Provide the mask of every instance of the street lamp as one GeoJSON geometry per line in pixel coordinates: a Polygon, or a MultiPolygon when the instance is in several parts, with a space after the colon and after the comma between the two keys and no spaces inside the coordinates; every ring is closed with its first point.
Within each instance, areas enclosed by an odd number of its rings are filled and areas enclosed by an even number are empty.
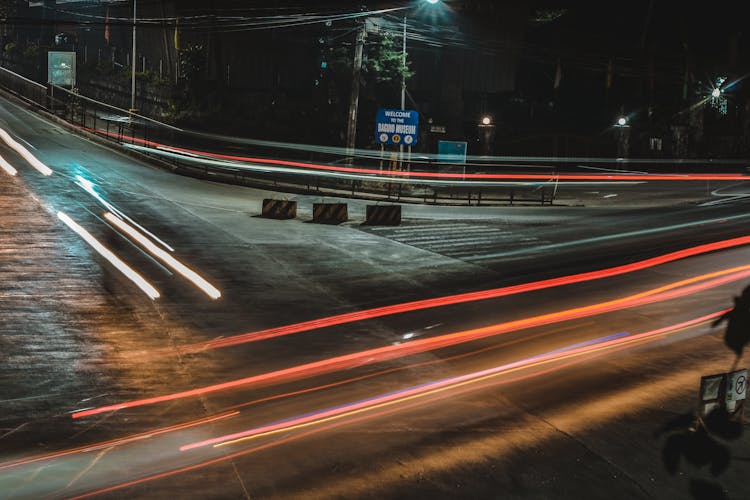
{"type": "Polygon", "coordinates": [[[617,122],[617,126],[621,127],[625,127],[627,125],[628,121],[626,117],[622,116],[618,118],[617,122]]]}
{"type": "MultiPolygon", "coordinates": [[[[407,53],[406,49],[407,47],[407,16],[405,13],[403,20],[403,34],[402,57],[402,76],[401,109],[404,110],[405,108],[406,84],[406,75],[407,53]]],[[[434,5],[438,4],[442,0],[422,0],[430,5],[434,5]]]]}
{"type": "Polygon", "coordinates": [[[714,88],[711,93],[711,97],[716,98],[720,97],[721,93],[721,90],[718,88],[714,88]]]}
{"type": "MultiPolygon", "coordinates": [[[[406,78],[407,56],[407,15],[404,13],[403,22],[403,33],[402,56],[402,66],[401,70],[402,74],[401,95],[401,110],[405,110],[406,100],[406,78]]],[[[399,147],[400,164],[403,166],[403,157],[404,147],[402,143],[399,147]]],[[[431,5],[437,5],[441,0],[422,0],[431,5]]],[[[410,150],[411,152],[411,145],[410,150]]]]}
{"type": "Polygon", "coordinates": [[[493,122],[492,116],[488,115],[483,115],[478,126],[479,139],[482,155],[486,156],[492,154],[495,140],[495,134],[496,128],[493,122]]]}

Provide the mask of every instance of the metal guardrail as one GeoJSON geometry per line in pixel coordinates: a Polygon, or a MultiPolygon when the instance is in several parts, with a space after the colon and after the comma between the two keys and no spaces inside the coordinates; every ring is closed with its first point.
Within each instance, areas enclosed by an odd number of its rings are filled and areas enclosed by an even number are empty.
{"type": "Polygon", "coordinates": [[[47,107],[47,87],[31,80],[0,66],[0,85],[7,90],[19,97],[41,107],[47,107]]]}
{"type": "MultiPolygon", "coordinates": [[[[349,165],[354,160],[358,166],[374,171],[385,168],[383,162],[375,151],[361,151],[354,159],[333,148],[320,147],[302,148],[298,145],[226,137],[185,130],[79,94],[55,85],[42,85],[0,66],[0,85],[20,97],[52,113],[77,128],[168,162],[177,173],[217,181],[285,191],[425,203],[478,204],[515,204],[520,203],[547,204],[553,202],[554,185],[546,187],[544,182],[525,183],[488,183],[456,179],[448,180],[411,179],[393,171],[391,175],[359,175],[288,168],[263,168],[263,161],[275,162],[281,149],[286,159],[339,167],[349,165]],[[257,159],[254,168],[243,167],[239,161],[209,161],[184,154],[168,154],[170,147],[178,151],[185,149],[207,151],[233,157],[245,156],[257,159]]],[[[434,172],[450,170],[472,173],[485,171],[492,166],[478,162],[454,166],[435,163],[435,157],[425,156],[410,163],[409,168],[416,172],[434,172]]],[[[554,177],[554,166],[535,166],[547,171],[551,181],[554,177]]]]}

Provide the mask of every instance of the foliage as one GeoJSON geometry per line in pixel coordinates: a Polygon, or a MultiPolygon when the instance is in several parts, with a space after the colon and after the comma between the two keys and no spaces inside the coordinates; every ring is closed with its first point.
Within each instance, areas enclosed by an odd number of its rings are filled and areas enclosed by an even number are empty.
{"type": "Polygon", "coordinates": [[[35,59],[38,56],[39,52],[39,45],[35,45],[31,44],[24,48],[23,53],[23,57],[28,59],[31,60],[35,59]]]}
{"type": "Polygon", "coordinates": [[[202,80],[205,73],[205,68],[206,56],[203,45],[195,44],[183,49],[179,50],[179,60],[180,74],[189,88],[194,88],[202,80]]]}
{"type": "Polygon", "coordinates": [[[554,8],[538,9],[534,15],[531,19],[531,23],[536,24],[547,24],[556,21],[562,17],[567,13],[567,9],[562,8],[556,9],[554,8]]]}
{"type": "Polygon", "coordinates": [[[4,52],[8,53],[9,54],[14,54],[19,53],[20,49],[17,43],[12,41],[7,43],[4,47],[4,52]]]}
{"type": "MultiPolygon", "coordinates": [[[[377,38],[371,37],[366,41],[364,50],[361,77],[361,84],[366,87],[381,84],[389,86],[400,85],[403,74],[408,79],[414,76],[407,52],[407,60],[404,66],[402,47],[396,37],[389,32],[377,38]]],[[[352,74],[353,54],[353,47],[340,46],[333,51],[331,64],[330,68],[336,78],[343,79],[350,79],[352,74]]]]}
{"type": "Polygon", "coordinates": [[[400,44],[391,33],[387,33],[378,39],[368,42],[367,49],[367,58],[363,65],[363,73],[379,83],[391,84],[396,83],[400,84],[403,75],[407,80],[415,75],[411,67],[411,63],[408,59],[404,61],[402,48],[400,44]]]}

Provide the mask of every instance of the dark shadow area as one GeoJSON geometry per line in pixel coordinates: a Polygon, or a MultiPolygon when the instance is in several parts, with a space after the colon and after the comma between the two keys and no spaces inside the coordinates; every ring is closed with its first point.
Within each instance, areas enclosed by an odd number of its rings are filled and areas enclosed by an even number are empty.
{"type": "MultiPolygon", "coordinates": [[[[721,386],[719,402],[713,403],[717,406],[704,415],[705,408],[700,409],[698,414],[688,413],[680,415],[669,421],[655,433],[655,437],[668,435],[662,450],[662,457],[665,468],[671,475],[677,475],[684,462],[698,469],[706,467],[715,478],[729,469],[733,456],[728,443],[741,438],[744,428],[744,412],[733,406],[731,412],[727,409],[725,379],[721,386]]],[[[741,360],[745,346],[750,342],[750,286],[746,286],[739,297],[734,297],[734,307],[713,322],[712,328],[727,322],[723,343],[737,356],[729,372],[736,370],[741,360]]],[[[692,498],[697,500],[722,499],[728,498],[721,484],[691,477],[689,490],[692,498]]],[[[736,458],[741,461],[747,461],[747,458],[736,458]]]]}

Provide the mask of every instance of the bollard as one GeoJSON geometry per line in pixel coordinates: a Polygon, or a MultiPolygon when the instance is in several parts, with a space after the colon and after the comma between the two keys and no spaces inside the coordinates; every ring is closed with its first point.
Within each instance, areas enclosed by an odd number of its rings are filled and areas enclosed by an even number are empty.
{"type": "Polygon", "coordinates": [[[401,225],[401,205],[368,205],[366,208],[366,219],[364,225],[395,226],[401,225]]]}
{"type": "Polygon", "coordinates": [[[262,217],[283,220],[292,219],[296,217],[297,205],[296,201],[287,200],[263,199],[262,206],[262,217]]]}
{"type": "Polygon", "coordinates": [[[313,222],[324,224],[339,224],[348,221],[348,209],[346,203],[313,203],[313,222]]]}

